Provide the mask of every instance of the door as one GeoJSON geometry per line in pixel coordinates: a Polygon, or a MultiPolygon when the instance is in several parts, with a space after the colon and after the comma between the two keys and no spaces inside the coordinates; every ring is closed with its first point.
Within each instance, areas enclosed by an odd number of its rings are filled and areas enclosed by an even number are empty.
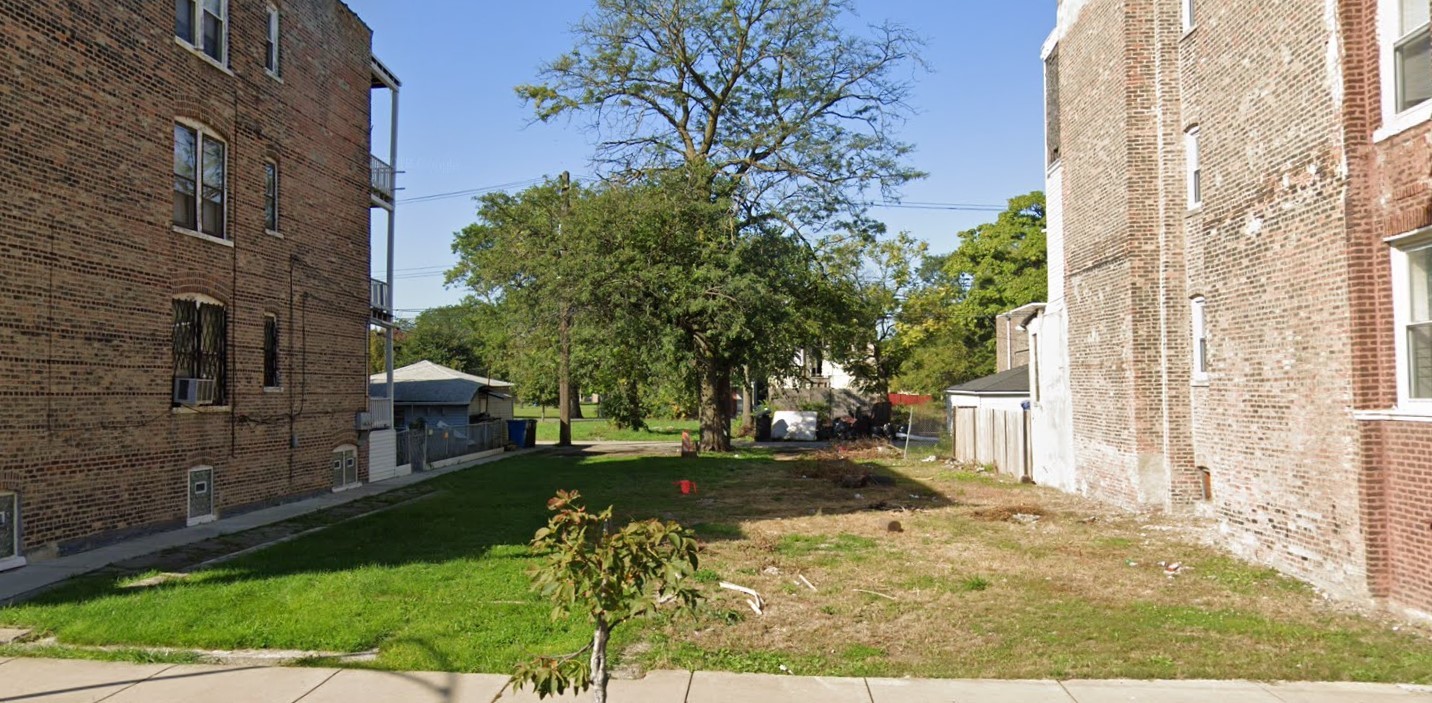
{"type": "Polygon", "coordinates": [[[334,451],[331,461],[331,467],[334,490],[340,490],[358,485],[357,466],[356,462],[357,448],[349,446],[340,448],[334,451]]]}
{"type": "Polygon", "coordinates": [[[6,561],[16,559],[19,555],[19,502],[18,495],[14,493],[0,493],[0,569],[6,561]]]}
{"type": "Polygon", "coordinates": [[[188,522],[190,526],[209,522],[215,519],[213,492],[213,467],[198,467],[188,471],[188,522]]]}

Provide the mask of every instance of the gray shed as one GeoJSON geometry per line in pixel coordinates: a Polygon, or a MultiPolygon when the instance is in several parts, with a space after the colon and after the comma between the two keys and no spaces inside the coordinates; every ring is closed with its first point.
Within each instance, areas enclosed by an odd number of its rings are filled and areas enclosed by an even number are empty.
{"type": "MultiPolygon", "coordinates": [[[[426,360],[394,370],[394,417],[396,427],[407,427],[420,418],[432,426],[440,422],[455,427],[467,425],[480,416],[492,419],[512,419],[514,412],[513,385],[509,382],[468,374],[426,360]]],[[[386,375],[381,373],[370,376],[370,393],[377,398],[386,394],[386,375]]]]}

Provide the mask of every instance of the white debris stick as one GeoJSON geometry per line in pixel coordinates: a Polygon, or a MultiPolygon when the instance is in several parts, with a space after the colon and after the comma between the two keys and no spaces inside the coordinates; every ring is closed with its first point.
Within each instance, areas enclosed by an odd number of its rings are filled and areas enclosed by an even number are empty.
{"type": "Polygon", "coordinates": [[[798,577],[801,582],[813,591],[817,591],[818,589],[803,575],[798,574],[798,577]]]}
{"type": "Polygon", "coordinates": [[[868,594],[888,599],[893,601],[898,600],[895,596],[873,591],[861,589],[852,589],[856,592],[868,594]]]}
{"type": "Polygon", "coordinates": [[[720,588],[739,592],[751,596],[746,601],[755,613],[763,616],[764,602],[759,593],[752,589],[723,581],[718,584],[720,588]]]}

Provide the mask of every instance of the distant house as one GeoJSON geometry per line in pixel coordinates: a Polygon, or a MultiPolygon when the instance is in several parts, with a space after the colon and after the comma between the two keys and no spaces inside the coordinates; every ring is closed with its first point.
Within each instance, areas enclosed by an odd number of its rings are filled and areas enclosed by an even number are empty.
{"type": "MultiPolygon", "coordinates": [[[[394,370],[394,399],[395,427],[407,427],[421,420],[432,426],[442,424],[453,427],[460,427],[485,419],[512,419],[514,412],[513,383],[468,374],[425,360],[394,370]]],[[[369,378],[373,394],[381,394],[386,381],[386,374],[375,374],[369,378]]]]}

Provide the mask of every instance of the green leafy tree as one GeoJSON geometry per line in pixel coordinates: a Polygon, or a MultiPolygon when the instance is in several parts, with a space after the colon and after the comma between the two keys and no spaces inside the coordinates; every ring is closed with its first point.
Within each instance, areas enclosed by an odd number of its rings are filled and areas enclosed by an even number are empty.
{"type": "Polygon", "coordinates": [[[919,286],[918,266],[929,247],[906,232],[893,237],[875,240],[851,238],[832,248],[828,256],[828,267],[842,284],[835,288],[836,294],[844,297],[840,306],[843,313],[830,325],[825,348],[830,357],[851,375],[864,390],[882,396],[889,392],[892,379],[898,375],[910,353],[910,348],[896,343],[897,319],[904,301],[919,286]]]}
{"type": "Polygon", "coordinates": [[[519,666],[512,679],[518,687],[531,686],[541,698],[591,688],[595,703],[605,703],[608,680],[607,646],[613,629],[630,620],[651,615],[667,604],[683,611],[694,611],[702,597],[693,579],[699,563],[697,542],[677,523],[652,520],[632,522],[619,529],[612,524],[612,507],[595,514],[586,510],[577,491],[558,491],[547,507],[554,513],[547,526],[538,530],[530,546],[543,560],[532,572],[533,586],[554,604],[552,615],[554,621],[581,615],[593,625],[592,643],[574,653],[556,657],[542,657],[519,666]]]}
{"type": "Polygon", "coordinates": [[[934,393],[948,386],[994,372],[996,315],[1022,305],[1047,299],[1047,272],[1045,198],[1040,191],[1010,199],[1007,209],[995,221],[961,233],[961,244],[948,255],[928,258],[920,270],[922,286],[910,295],[898,318],[897,342],[908,350],[909,358],[901,372],[901,384],[911,390],[934,393]]]}
{"type": "Polygon", "coordinates": [[[491,375],[492,359],[487,340],[482,333],[489,323],[485,309],[467,303],[430,309],[419,314],[402,334],[402,344],[395,343],[395,366],[404,366],[425,360],[474,375],[491,375]]]}
{"type": "Polygon", "coordinates": [[[597,0],[595,10],[575,27],[575,49],[542,67],[542,83],[517,87],[541,121],[583,112],[602,136],[595,159],[623,182],[672,171],[687,181],[685,189],[666,188],[666,194],[690,200],[679,211],[695,220],[677,249],[703,256],[692,276],[708,284],[696,299],[675,301],[686,308],[676,328],[685,334],[701,378],[702,447],[723,452],[730,447],[728,407],[733,371],[753,365],[744,357],[778,347],[742,347],[747,340],[774,330],[751,325],[736,308],[745,303],[741,285],[756,249],[782,237],[806,247],[823,232],[870,229],[865,207],[872,189],[892,197],[902,184],[921,175],[903,163],[912,148],[892,136],[906,114],[910,86],[905,69],[919,63],[917,38],[904,28],[885,23],[860,36],[848,30],[853,12],[848,0],[597,0]],[[741,326],[732,334],[723,325],[732,322],[741,326]]]}

